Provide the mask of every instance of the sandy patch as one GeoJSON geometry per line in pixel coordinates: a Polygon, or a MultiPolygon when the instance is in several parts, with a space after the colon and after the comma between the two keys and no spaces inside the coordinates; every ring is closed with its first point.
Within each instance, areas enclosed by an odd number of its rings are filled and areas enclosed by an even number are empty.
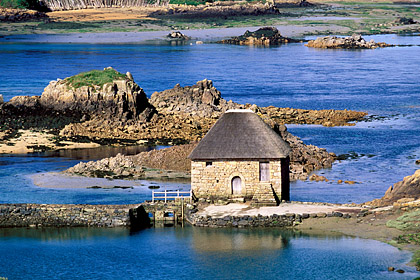
{"type": "Polygon", "coordinates": [[[45,147],[52,150],[59,149],[66,149],[89,148],[93,148],[101,146],[96,143],[77,143],[69,141],[61,141],[59,147],[53,140],[54,135],[46,132],[36,132],[28,130],[19,130],[20,136],[17,138],[11,139],[8,141],[3,141],[0,145],[0,154],[4,153],[11,154],[21,154],[33,152],[38,147],[45,147]]]}
{"type": "Polygon", "coordinates": [[[117,20],[142,19],[154,19],[147,16],[152,12],[158,10],[158,8],[148,7],[133,7],[131,8],[108,8],[86,9],[79,10],[61,11],[56,11],[48,13],[47,14],[52,20],[57,21],[94,21],[117,20]]]}
{"type": "Polygon", "coordinates": [[[46,173],[42,173],[31,175],[30,178],[36,186],[47,188],[89,188],[93,187],[108,188],[114,188],[115,186],[122,187],[130,187],[139,186],[143,185],[143,181],[137,180],[111,180],[103,178],[90,178],[79,176],[55,172],[50,172],[46,173]]]}
{"type": "Polygon", "coordinates": [[[321,205],[290,203],[285,203],[275,207],[268,207],[252,208],[245,204],[239,204],[233,203],[231,204],[219,206],[213,205],[208,206],[197,213],[197,215],[202,216],[210,216],[216,218],[218,218],[230,215],[231,216],[246,216],[244,215],[255,216],[259,215],[266,216],[270,216],[275,214],[280,215],[284,215],[290,213],[299,214],[326,213],[331,213],[335,211],[344,212],[349,212],[358,211],[362,209],[358,207],[345,207],[338,205],[334,206],[326,205],[321,205]]]}

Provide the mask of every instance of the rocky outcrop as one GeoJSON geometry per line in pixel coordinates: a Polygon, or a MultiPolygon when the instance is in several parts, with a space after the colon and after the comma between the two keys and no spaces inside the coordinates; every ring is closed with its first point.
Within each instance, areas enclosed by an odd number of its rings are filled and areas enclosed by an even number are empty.
{"type": "Polygon", "coordinates": [[[350,126],[355,125],[354,121],[362,120],[368,114],[365,112],[346,110],[311,110],[288,108],[280,108],[272,106],[261,108],[261,111],[265,114],[271,119],[275,120],[278,124],[319,124],[325,126],[350,126]]]}
{"type": "Polygon", "coordinates": [[[298,42],[298,41],[287,37],[283,37],[277,28],[273,27],[264,27],[252,32],[247,30],[243,35],[229,39],[219,41],[218,43],[226,44],[245,45],[257,45],[264,46],[275,45],[279,45],[287,43],[298,42]]]}
{"type": "Polygon", "coordinates": [[[206,117],[217,117],[219,116],[228,109],[237,108],[241,106],[231,101],[227,101],[221,97],[221,93],[213,85],[213,81],[205,79],[196,83],[195,85],[182,87],[178,84],[173,88],[159,92],[153,93],[150,99],[150,103],[154,106],[159,113],[166,114],[185,114],[193,116],[206,117]]]}
{"type": "Polygon", "coordinates": [[[167,35],[167,39],[168,38],[172,40],[180,40],[182,41],[191,39],[190,38],[190,37],[184,34],[179,31],[173,31],[167,35]]]}
{"type": "Polygon", "coordinates": [[[315,48],[336,49],[374,49],[380,47],[389,47],[394,46],[381,42],[375,43],[373,39],[368,42],[363,39],[360,35],[353,35],[350,37],[343,37],[345,38],[333,36],[319,37],[314,40],[310,40],[305,46],[315,48]]]}
{"type": "Polygon", "coordinates": [[[134,82],[133,78],[129,72],[124,75],[109,67],[101,71],[95,70],[78,74],[78,75],[61,80],[51,81],[42,94],[40,100],[40,104],[46,108],[57,111],[71,111],[85,114],[90,117],[99,116],[100,118],[125,120],[134,119],[149,120],[154,111],[153,108],[149,103],[146,95],[143,90],[134,82]]]}
{"type": "Polygon", "coordinates": [[[0,22],[13,22],[26,21],[44,19],[48,18],[48,17],[45,13],[33,10],[15,9],[4,8],[0,8],[0,22]]]}
{"type": "Polygon", "coordinates": [[[272,106],[264,107],[248,104],[243,105],[223,99],[220,92],[213,86],[213,82],[209,80],[198,81],[195,85],[182,87],[178,84],[172,89],[154,93],[149,102],[143,91],[134,83],[130,74],[121,74],[112,69],[107,69],[98,73],[86,72],[63,80],[51,82],[41,97],[37,96],[30,97],[20,96],[0,105],[0,119],[9,129],[3,138],[12,137],[14,132],[20,129],[48,129],[64,138],[69,138],[73,141],[87,138],[98,143],[108,143],[123,141],[133,143],[140,140],[152,144],[166,144],[173,145],[198,141],[204,136],[222,113],[229,109],[245,108],[250,109],[257,113],[272,127],[290,123],[319,124],[330,126],[339,125],[353,125],[349,122],[362,119],[367,113],[342,110],[308,110],[285,108],[279,108],[272,106]]]}
{"type": "Polygon", "coordinates": [[[65,171],[67,173],[92,177],[115,179],[121,179],[125,178],[134,179],[139,179],[144,178],[145,174],[144,169],[133,161],[132,157],[129,157],[118,154],[117,156],[103,159],[97,161],[81,162],[65,171]]]}
{"type": "Polygon", "coordinates": [[[133,160],[137,165],[144,166],[149,168],[158,169],[186,172],[190,172],[191,168],[191,161],[187,157],[195,147],[198,143],[193,143],[191,144],[179,145],[159,150],[154,150],[146,152],[143,152],[133,156],[133,160]]]}
{"type": "Polygon", "coordinates": [[[412,175],[406,177],[401,181],[396,183],[392,186],[389,187],[384,196],[380,199],[376,199],[370,202],[365,203],[368,205],[378,206],[382,206],[391,205],[395,203],[399,203],[415,201],[420,199],[420,168],[412,175]]]}

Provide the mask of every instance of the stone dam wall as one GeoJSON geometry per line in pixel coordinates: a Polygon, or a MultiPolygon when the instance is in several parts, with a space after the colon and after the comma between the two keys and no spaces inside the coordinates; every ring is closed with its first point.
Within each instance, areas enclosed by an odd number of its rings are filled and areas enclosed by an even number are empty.
{"type": "Polygon", "coordinates": [[[120,227],[143,228],[151,226],[152,223],[163,222],[170,222],[175,223],[182,218],[182,203],[178,201],[171,203],[158,203],[150,204],[146,203],[140,204],[114,205],[87,205],[65,204],[0,204],[0,228],[9,227],[120,227]]]}
{"type": "Polygon", "coordinates": [[[139,205],[88,205],[56,204],[2,204],[0,207],[0,227],[78,227],[110,227],[131,226],[130,215],[130,209],[136,209],[139,205]]]}
{"type": "Polygon", "coordinates": [[[250,216],[246,215],[242,216],[228,216],[215,218],[210,216],[195,216],[192,214],[188,219],[189,223],[195,226],[202,227],[235,227],[239,228],[254,227],[292,227],[301,223],[306,219],[313,218],[321,218],[340,217],[346,219],[354,217],[359,217],[365,214],[354,215],[347,213],[334,212],[330,213],[323,213],[301,214],[289,213],[282,215],[275,214],[268,216],[259,215],[257,216],[250,216]]]}
{"type": "Polygon", "coordinates": [[[174,225],[186,221],[194,226],[203,227],[236,227],[240,228],[249,227],[292,227],[303,222],[303,220],[311,218],[325,218],[334,217],[351,218],[365,216],[368,211],[364,211],[357,213],[344,213],[340,212],[301,214],[289,213],[282,215],[275,214],[268,216],[264,216],[260,215],[256,216],[233,216],[215,217],[198,215],[195,206],[181,201],[175,201],[166,203],[161,202],[157,203],[127,204],[129,205],[87,205],[65,204],[0,204],[0,228],[13,227],[129,227],[133,229],[139,229],[149,227],[153,225],[157,226],[174,225]]]}

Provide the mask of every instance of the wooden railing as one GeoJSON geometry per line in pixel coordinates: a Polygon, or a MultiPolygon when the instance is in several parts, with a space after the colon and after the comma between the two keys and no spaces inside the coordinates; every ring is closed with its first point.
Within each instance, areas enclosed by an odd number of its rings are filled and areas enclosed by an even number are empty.
{"type": "Polygon", "coordinates": [[[166,202],[171,199],[182,198],[191,198],[192,196],[192,191],[182,191],[178,190],[174,191],[170,191],[164,190],[166,191],[153,191],[152,194],[152,203],[156,201],[154,200],[164,200],[166,204],[166,202]]]}

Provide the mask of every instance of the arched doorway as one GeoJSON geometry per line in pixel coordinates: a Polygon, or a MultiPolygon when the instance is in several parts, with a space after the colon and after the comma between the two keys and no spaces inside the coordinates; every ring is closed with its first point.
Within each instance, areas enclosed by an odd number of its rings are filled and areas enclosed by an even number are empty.
{"type": "Polygon", "coordinates": [[[242,194],[242,185],[241,178],[238,176],[236,176],[232,178],[231,186],[232,190],[232,194],[234,195],[238,195],[242,194]]]}

